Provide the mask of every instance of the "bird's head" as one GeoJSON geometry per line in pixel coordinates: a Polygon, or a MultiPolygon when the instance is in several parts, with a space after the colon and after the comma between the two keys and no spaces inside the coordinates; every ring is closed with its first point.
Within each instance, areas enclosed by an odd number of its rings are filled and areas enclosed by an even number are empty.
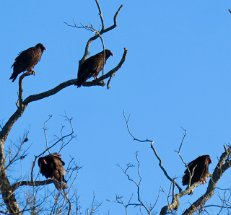
{"type": "Polygon", "coordinates": [[[205,155],[205,157],[208,162],[208,164],[212,163],[212,161],[209,155],[205,155]]]}
{"type": "Polygon", "coordinates": [[[106,49],[105,48],[105,52],[106,58],[110,58],[108,57],[113,56],[113,54],[110,50],[106,49]]]}
{"type": "Polygon", "coordinates": [[[39,43],[34,47],[39,48],[43,51],[46,50],[45,46],[41,43],[39,43]]]}
{"type": "Polygon", "coordinates": [[[42,165],[47,165],[47,163],[46,159],[43,158],[45,157],[42,157],[38,159],[38,164],[40,168],[41,166],[42,165]]]}

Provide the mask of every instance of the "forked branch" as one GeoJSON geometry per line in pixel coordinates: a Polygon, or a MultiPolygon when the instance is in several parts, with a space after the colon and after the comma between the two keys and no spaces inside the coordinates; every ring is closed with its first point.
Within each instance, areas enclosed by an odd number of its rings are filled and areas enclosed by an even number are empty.
{"type": "MultiPolygon", "coordinates": [[[[101,30],[97,31],[95,35],[90,38],[89,39],[86,44],[83,56],[79,63],[82,64],[83,61],[85,61],[88,55],[91,43],[95,40],[99,38],[105,33],[112,30],[117,27],[117,18],[121,9],[122,9],[123,5],[120,5],[120,6],[114,15],[113,20],[113,24],[110,26],[106,28],[105,29],[104,19],[103,17],[101,8],[99,3],[98,0],[95,0],[98,10],[101,22],[101,30]]],[[[79,26],[74,23],[72,25],[65,22],[65,24],[69,26],[69,27],[80,28],[84,28],[89,30],[92,29],[96,29],[92,27],[94,26],[90,26],[84,25],[79,26]]]]}
{"type": "MultiPolygon", "coordinates": [[[[64,89],[70,86],[77,84],[77,79],[71,79],[63,82],[54,87],[49,90],[37,94],[33,94],[24,99],[23,96],[23,81],[25,77],[30,75],[32,75],[26,72],[20,76],[19,79],[18,98],[16,111],[12,114],[3,126],[1,126],[0,135],[0,184],[1,184],[0,188],[3,200],[9,213],[14,214],[21,214],[19,207],[17,200],[16,200],[14,191],[21,186],[40,186],[44,185],[48,183],[52,183],[52,180],[40,181],[34,181],[32,176],[32,181],[21,181],[14,183],[16,184],[11,185],[4,168],[5,162],[4,145],[8,137],[10,132],[14,125],[23,114],[29,104],[33,102],[38,101],[43,99],[54,95],[64,89]]],[[[114,29],[117,25],[117,18],[122,6],[120,6],[114,15],[113,23],[110,27],[105,28],[103,15],[99,4],[98,0],[95,0],[98,9],[101,22],[101,29],[93,36],[87,41],[85,48],[84,54],[82,60],[86,59],[91,43],[98,38],[102,39],[102,35],[107,32],[114,29]]],[[[83,86],[103,86],[105,85],[103,81],[108,78],[110,78],[107,84],[108,88],[112,77],[121,67],[126,59],[127,49],[124,49],[123,55],[120,61],[117,66],[96,80],[83,83],[83,86]]],[[[77,27],[76,25],[71,27],[77,27]]]]}
{"type": "Polygon", "coordinates": [[[216,167],[212,174],[211,178],[210,178],[206,192],[192,204],[191,205],[188,209],[187,208],[183,214],[184,215],[190,215],[197,211],[204,206],[207,201],[213,196],[215,188],[216,188],[218,182],[226,170],[228,170],[231,166],[231,160],[229,160],[229,158],[231,154],[231,146],[227,146],[229,147],[225,147],[225,150],[220,157],[220,158],[216,167]]]}
{"type": "Polygon", "coordinates": [[[125,121],[127,129],[129,134],[133,139],[135,141],[145,143],[149,143],[152,150],[159,163],[159,166],[166,177],[170,182],[178,188],[179,192],[183,191],[182,190],[182,189],[177,183],[174,178],[170,177],[167,171],[164,166],[163,167],[162,161],[156,150],[154,146],[154,141],[149,139],[144,139],[142,140],[135,137],[130,130],[129,126],[128,122],[129,124],[129,118],[126,117],[124,113],[123,114],[125,121]]]}
{"type": "MultiPolygon", "coordinates": [[[[220,179],[225,171],[231,167],[231,161],[228,159],[231,153],[231,146],[228,146],[228,148],[225,147],[225,151],[222,154],[215,169],[212,174],[211,178],[210,178],[206,192],[193,203],[191,204],[189,208],[184,211],[183,215],[191,215],[203,208],[205,204],[213,195],[217,184],[220,179]]],[[[164,215],[169,213],[169,211],[177,210],[177,209],[179,205],[179,199],[183,196],[191,193],[193,189],[203,183],[201,182],[197,182],[199,183],[195,183],[189,187],[185,190],[175,195],[173,199],[172,203],[165,206],[161,209],[160,215],[164,215]]]]}

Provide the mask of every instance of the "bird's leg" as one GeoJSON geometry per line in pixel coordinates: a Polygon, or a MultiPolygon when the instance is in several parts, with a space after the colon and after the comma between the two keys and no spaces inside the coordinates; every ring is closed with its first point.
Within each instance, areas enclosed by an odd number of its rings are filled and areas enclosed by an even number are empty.
{"type": "Polygon", "coordinates": [[[93,77],[96,82],[97,79],[97,75],[95,74],[93,74],[93,77]]]}
{"type": "Polygon", "coordinates": [[[33,68],[30,69],[30,74],[33,75],[35,75],[35,70],[34,72],[33,68]]]}
{"type": "Polygon", "coordinates": [[[205,184],[206,183],[206,179],[202,179],[202,183],[205,184]]]}
{"type": "MultiPolygon", "coordinates": [[[[99,74],[93,74],[94,81],[98,81],[98,77],[96,76],[99,74]]],[[[99,82],[103,87],[105,84],[103,79],[102,81],[99,82]]]]}
{"type": "Polygon", "coordinates": [[[33,68],[29,68],[26,73],[29,75],[35,75],[35,70],[34,72],[33,68]]]}
{"type": "Polygon", "coordinates": [[[29,69],[23,74],[26,74],[26,76],[32,75],[33,74],[33,70],[29,69]]]}

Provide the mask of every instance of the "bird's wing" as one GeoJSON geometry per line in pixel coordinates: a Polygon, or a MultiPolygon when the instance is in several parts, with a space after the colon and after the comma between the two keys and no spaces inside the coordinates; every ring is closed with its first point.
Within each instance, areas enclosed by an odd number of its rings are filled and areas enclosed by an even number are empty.
{"type": "Polygon", "coordinates": [[[11,66],[15,67],[19,67],[25,70],[26,70],[26,69],[30,64],[33,58],[34,54],[34,48],[30,48],[26,50],[21,52],[15,59],[15,61],[13,65],[11,66]]]}

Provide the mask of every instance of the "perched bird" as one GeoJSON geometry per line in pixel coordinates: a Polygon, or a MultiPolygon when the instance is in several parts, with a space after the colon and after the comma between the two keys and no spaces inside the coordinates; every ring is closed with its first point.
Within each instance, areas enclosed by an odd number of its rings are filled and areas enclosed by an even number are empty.
{"type": "Polygon", "coordinates": [[[66,181],[64,178],[65,172],[64,165],[66,164],[62,161],[61,156],[61,155],[57,153],[53,153],[46,156],[38,158],[38,165],[43,176],[47,177],[45,178],[50,178],[54,180],[54,182],[55,186],[58,190],[67,188],[66,181]]]}
{"type": "Polygon", "coordinates": [[[81,65],[79,65],[78,75],[77,82],[77,87],[80,87],[85,81],[93,76],[95,80],[97,77],[100,71],[103,70],[104,66],[104,65],[109,57],[112,56],[113,56],[113,54],[110,50],[106,49],[105,48],[105,52],[103,51],[95,55],[90,57],[84,61],[81,65]]]}
{"type": "Polygon", "coordinates": [[[193,183],[200,182],[205,183],[207,178],[209,174],[208,165],[212,162],[210,156],[208,155],[202,155],[197,158],[189,163],[187,166],[188,168],[184,171],[184,175],[182,179],[182,184],[185,185],[189,185],[189,183],[190,183],[190,187],[193,183]],[[190,182],[190,178],[191,178],[191,182],[190,182]]]}
{"type": "Polygon", "coordinates": [[[33,47],[27,49],[19,53],[19,54],[15,59],[15,61],[12,66],[13,70],[13,72],[10,78],[14,82],[18,75],[22,72],[26,71],[30,74],[32,74],[34,73],[33,69],[34,67],[39,61],[40,60],[44,50],[46,50],[46,48],[40,43],[39,43],[33,47]]]}

